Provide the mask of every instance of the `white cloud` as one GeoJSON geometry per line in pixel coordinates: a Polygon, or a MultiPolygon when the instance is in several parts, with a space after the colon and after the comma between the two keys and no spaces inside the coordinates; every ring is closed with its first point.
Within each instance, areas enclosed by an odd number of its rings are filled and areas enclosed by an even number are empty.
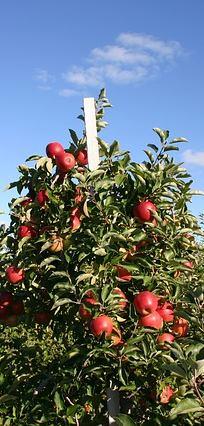
{"type": "Polygon", "coordinates": [[[87,60],[88,65],[82,65],[78,66],[74,65],[69,69],[62,76],[65,81],[74,85],[84,87],[89,86],[97,86],[104,85],[109,80],[114,83],[119,84],[124,84],[137,83],[156,75],[160,71],[164,71],[170,63],[172,65],[175,60],[182,55],[184,51],[181,45],[178,41],[164,41],[150,35],[135,33],[121,33],[117,38],[114,44],[107,45],[93,48],[88,55],[87,60]]]}
{"type": "Polygon", "coordinates": [[[168,59],[172,59],[176,56],[180,55],[183,50],[180,43],[176,41],[164,41],[150,35],[141,34],[135,33],[122,33],[118,36],[117,41],[128,47],[134,47],[142,50],[143,51],[149,51],[157,54],[164,58],[168,59]]]}
{"type": "Polygon", "coordinates": [[[204,151],[197,151],[193,152],[193,151],[189,149],[185,151],[184,151],[183,155],[183,159],[186,163],[191,164],[195,164],[200,166],[204,166],[204,151]]]}
{"type": "Polygon", "coordinates": [[[65,97],[70,97],[78,95],[80,95],[80,92],[76,90],[68,88],[64,88],[66,89],[61,89],[58,93],[60,96],[65,97]]]}
{"type": "Polygon", "coordinates": [[[37,69],[34,76],[35,80],[37,80],[39,84],[38,87],[39,89],[47,91],[52,89],[52,85],[55,80],[54,76],[47,71],[48,70],[42,69],[37,69]]]}

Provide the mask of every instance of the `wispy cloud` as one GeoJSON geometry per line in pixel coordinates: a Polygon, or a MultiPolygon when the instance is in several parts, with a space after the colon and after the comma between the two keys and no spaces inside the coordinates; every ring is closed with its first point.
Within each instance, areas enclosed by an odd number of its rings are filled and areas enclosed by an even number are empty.
{"type": "Polygon", "coordinates": [[[81,92],[74,89],[64,88],[66,89],[59,90],[58,94],[63,97],[70,97],[78,95],[82,94],[81,93],[81,92]]]}
{"type": "Polygon", "coordinates": [[[93,48],[89,53],[85,64],[78,65],[74,65],[69,69],[62,76],[65,81],[75,86],[97,86],[105,84],[107,80],[117,84],[126,84],[142,82],[146,79],[151,78],[161,71],[165,70],[169,65],[173,65],[177,59],[183,55],[184,50],[178,41],[165,41],[150,35],[135,33],[121,33],[116,39],[113,44],[93,48]]]}
{"type": "Polygon", "coordinates": [[[189,149],[185,151],[184,150],[183,157],[184,162],[188,163],[189,164],[193,164],[201,166],[204,166],[204,151],[197,151],[193,152],[193,151],[189,149]]]}
{"type": "Polygon", "coordinates": [[[38,88],[42,90],[51,90],[53,84],[55,80],[55,77],[46,70],[44,69],[38,69],[35,71],[34,78],[38,83],[38,88]]]}

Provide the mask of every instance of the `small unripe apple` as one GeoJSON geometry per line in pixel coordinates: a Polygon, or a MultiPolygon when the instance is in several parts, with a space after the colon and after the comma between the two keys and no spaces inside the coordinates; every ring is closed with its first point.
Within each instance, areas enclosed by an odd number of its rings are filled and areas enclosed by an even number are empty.
{"type": "Polygon", "coordinates": [[[56,157],[56,163],[61,172],[67,172],[72,169],[73,169],[76,163],[76,161],[74,157],[71,153],[64,152],[64,153],[56,157]]]}
{"type": "Polygon", "coordinates": [[[153,222],[154,218],[154,217],[151,210],[156,211],[157,211],[157,207],[151,201],[147,200],[146,201],[142,201],[136,204],[133,208],[133,216],[138,218],[141,222],[153,222]]]}
{"type": "Polygon", "coordinates": [[[64,149],[62,145],[58,142],[54,141],[54,142],[49,143],[46,148],[46,153],[48,157],[56,159],[55,158],[58,156],[64,154],[64,149]]]}
{"type": "Polygon", "coordinates": [[[90,327],[90,329],[93,334],[93,335],[97,337],[103,335],[101,334],[105,333],[105,337],[107,337],[110,335],[111,335],[113,328],[113,322],[111,318],[105,315],[101,315],[91,320],[90,327]]]}
{"type": "Polygon", "coordinates": [[[23,281],[25,277],[25,273],[23,269],[15,267],[16,266],[9,266],[6,270],[6,277],[9,282],[13,284],[16,284],[23,281]]]}
{"type": "Polygon", "coordinates": [[[143,315],[147,315],[157,310],[158,304],[158,298],[153,292],[147,291],[142,291],[134,297],[134,301],[133,302],[136,309],[139,314],[143,315]]]}
{"type": "Polygon", "coordinates": [[[165,346],[164,342],[171,344],[175,339],[175,337],[170,333],[164,333],[160,335],[157,338],[157,343],[160,345],[161,349],[167,350],[168,348],[169,347],[165,346]]]}
{"type": "Polygon", "coordinates": [[[161,329],[163,326],[163,320],[161,316],[160,316],[156,310],[148,315],[142,316],[139,321],[138,324],[139,326],[148,327],[156,329],[161,329]]]}
{"type": "Polygon", "coordinates": [[[82,166],[84,166],[88,164],[88,158],[87,151],[86,149],[82,149],[77,152],[76,157],[75,157],[78,164],[82,166]]]}

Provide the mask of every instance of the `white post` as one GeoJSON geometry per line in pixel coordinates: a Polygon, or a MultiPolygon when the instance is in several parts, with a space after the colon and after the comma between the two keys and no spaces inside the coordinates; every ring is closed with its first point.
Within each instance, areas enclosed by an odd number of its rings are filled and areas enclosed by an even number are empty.
{"type": "Polygon", "coordinates": [[[94,98],[84,98],[84,109],[85,123],[87,142],[88,159],[89,163],[89,168],[90,170],[94,170],[98,167],[99,161],[99,152],[97,136],[96,117],[95,102],[94,98]]]}
{"type": "MultiPolygon", "coordinates": [[[[95,102],[94,98],[84,98],[84,107],[85,125],[87,142],[87,146],[89,167],[90,170],[94,170],[98,167],[99,163],[99,150],[97,136],[96,117],[95,102]]],[[[119,413],[119,391],[111,388],[107,388],[107,404],[109,416],[109,425],[117,425],[113,417],[119,413]]]]}

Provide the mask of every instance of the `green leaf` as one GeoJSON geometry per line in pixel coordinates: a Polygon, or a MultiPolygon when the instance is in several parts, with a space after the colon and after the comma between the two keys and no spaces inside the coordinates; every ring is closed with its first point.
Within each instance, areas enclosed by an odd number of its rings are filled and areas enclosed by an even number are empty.
{"type": "Polygon", "coordinates": [[[2,395],[0,398],[0,404],[3,403],[14,400],[18,399],[17,398],[16,396],[8,394],[4,394],[6,395],[2,395]]]}
{"type": "Polygon", "coordinates": [[[170,144],[184,142],[188,142],[188,140],[187,139],[182,137],[177,137],[179,138],[176,138],[171,141],[170,140],[170,144]]]}
{"type": "Polygon", "coordinates": [[[119,149],[119,145],[118,141],[114,140],[114,141],[110,146],[109,151],[109,155],[112,156],[114,154],[118,153],[119,149]]]}
{"type": "Polygon", "coordinates": [[[94,254],[98,256],[105,256],[107,253],[105,249],[101,247],[102,248],[93,249],[94,254]]]}
{"type": "Polygon", "coordinates": [[[57,412],[59,412],[63,410],[64,408],[64,404],[60,396],[60,394],[56,391],[54,395],[54,400],[57,410],[57,412]]]}
{"type": "Polygon", "coordinates": [[[164,142],[169,136],[169,131],[167,130],[163,130],[159,128],[153,128],[153,130],[160,138],[161,142],[164,142]]]}
{"type": "Polygon", "coordinates": [[[69,129],[70,137],[71,135],[72,140],[77,147],[78,143],[79,140],[75,131],[71,129],[69,129]]]}
{"type": "Polygon", "coordinates": [[[124,414],[120,414],[114,418],[116,422],[116,425],[119,426],[137,426],[137,425],[130,416],[124,414]]]}
{"type": "Polygon", "coordinates": [[[147,144],[147,146],[154,150],[157,154],[158,151],[158,147],[154,144],[147,144]]]}
{"type": "Polygon", "coordinates": [[[180,149],[178,147],[170,145],[166,145],[164,148],[164,152],[176,150],[178,151],[180,149]]]}
{"type": "Polygon", "coordinates": [[[178,415],[182,414],[191,413],[199,411],[204,411],[204,407],[201,407],[199,403],[199,402],[194,399],[188,398],[186,398],[182,400],[170,411],[170,416],[178,415]]]}

